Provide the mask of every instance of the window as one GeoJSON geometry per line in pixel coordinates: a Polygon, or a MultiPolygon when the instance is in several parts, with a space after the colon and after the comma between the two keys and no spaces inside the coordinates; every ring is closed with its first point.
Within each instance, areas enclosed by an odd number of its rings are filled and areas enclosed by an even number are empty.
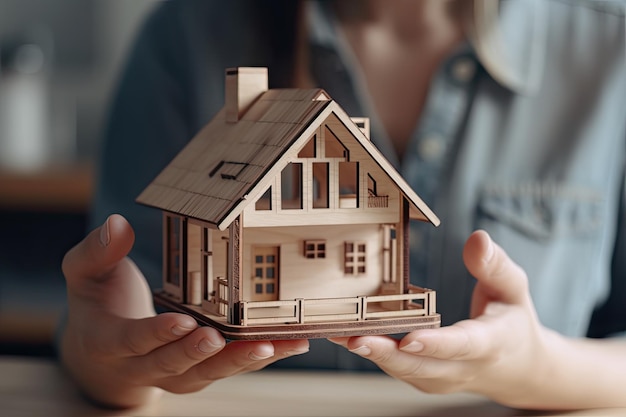
{"type": "Polygon", "coordinates": [[[298,158],[315,158],[316,156],[316,135],[314,135],[301,150],[298,154],[298,158]]]}
{"type": "Polygon", "coordinates": [[[358,162],[339,162],[339,208],[357,208],[358,206],[358,162]]]}
{"type": "Polygon", "coordinates": [[[395,283],[397,276],[397,251],[396,230],[394,225],[390,224],[385,224],[383,227],[383,246],[382,250],[383,258],[383,283],[395,283]]]}
{"type": "Polygon", "coordinates": [[[349,158],[349,153],[347,149],[343,144],[331,130],[326,125],[324,134],[325,140],[324,139],[325,155],[323,155],[327,158],[349,158]]]}
{"type": "Polygon", "coordinates": [[[213,274],[212,231],[206,227],[202,227],[201,242],[201,251],[202,257],[201,272],[203,299],[209,301],[210,299],[210,292],[216,291],[212,284],[213,274]]]}
{"type": "Polygon", "coordinates": [[[252,294],[251,301],[263,301],[278,300],[279,270],[279,246],[261,246],[252,248],[253,254],[253,261],[252,294]]]}
{"type": "Polygon", "coordinates": [[[329,208],[329,163],[312,163],[313,179],[313,208],[329,208]]]}
{"type": "Polygon", "coordinates": [[[302,163],[289,163],[283,170],[281,174],[281,209],[302,209],[303,204],[302,201],[302,163]]]}
{"type": "Polygon", "coordinates": [[[271,192],[272,188],[271,187],[256,201],[255,205],[255,209],[258,210],[270,210],[272,209],[271,198],[271,192]]]}
{"type": "Polygon", "coordinates": [[[377,196],[377,189],[376,182],[370,174],[368,172],[367,176],[368,186],[368,195],[371,196],[377,196]]]}
{"type": "Polygon", "coordinates": [[[308,259],[326,258],[326,240],[304,240],[304,257],[308,259]]]}
{"type": "Polygon", "coordinates": [[[344,273],[347,275],[362,275],[366,273],[366,242],[344,242],[344,273]]]}
{"type": "Polygon", "coordinates": [[[167,216],[167,265],[166,282],[179,287],[181,286],[181,238],[181,226],[182,220],[178,217],[167,216]]]}

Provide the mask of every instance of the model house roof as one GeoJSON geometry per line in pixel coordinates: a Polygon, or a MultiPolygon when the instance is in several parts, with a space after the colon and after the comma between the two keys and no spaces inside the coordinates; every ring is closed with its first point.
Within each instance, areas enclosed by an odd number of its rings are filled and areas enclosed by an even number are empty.
{"type": "Polygon", "coordinates": [[[137,202],[170,212],[206,221],[224,230],[250,202],[248,196],[258,194],[258,187],[265,177],[279,173],[289,161],[289,156],[297,153],[297,147],[313,134],[315,128],[333,113],[351,132],[364,149],[386,172],[409,201],[411,218],[423,220],[438,225],[440,221],[334,100],[323,89],[275,89],[267,90],[261,87],[258,93],[245,98],[239,93],[239,110],[230,103],[227,95],[226,105],[187,145],[137,198],[137,202]]]}

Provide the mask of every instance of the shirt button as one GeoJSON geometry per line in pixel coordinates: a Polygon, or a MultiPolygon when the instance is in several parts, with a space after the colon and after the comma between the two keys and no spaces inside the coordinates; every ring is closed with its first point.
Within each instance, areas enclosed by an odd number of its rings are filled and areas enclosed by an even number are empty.
{"type": "Polygon", "coordinates": [[[421,140],[418,145],[418,153],[423,160],[429,162],[435,162],[441,159],[444,153],[444,141],[442,137],[438,135],[430,135],[421,140]]]}
{"type": "Polygon", "coordinates": [[[476,72],[476,62],[469,58],[466,57],[462,58],[458,58],[452,65],[451,72],[454,79],[458,82],[463,84],[468,82],[473,79],[476,72]]]}

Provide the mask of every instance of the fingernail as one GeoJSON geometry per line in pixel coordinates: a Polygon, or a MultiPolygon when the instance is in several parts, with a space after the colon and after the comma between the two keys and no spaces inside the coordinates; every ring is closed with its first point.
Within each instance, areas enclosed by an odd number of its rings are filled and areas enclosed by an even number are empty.
{"type": "Polygon", "coordinates": [[[413,341],[408,344],[400,348],[400,350],[405,352],[412,353],[418,353],[422,351],[424,347],[424,346],[421,342],[415,341],[413,341]]]}
{"type": "Polygon", "coordinates": [[[178,325],[176,325],[171,328],[172,335],[173,334],[176,336],[183,336],[191,332],[195,328],[190,328],[178,325]]]}
{"type": "Polygon", "coordinates": [[[248,356],[251,359],[256,361],[268,359],[274,356],[274,354],[273,353],[268,355],[262,356],[264,355],[259,355],[253,352],[250,352],[248,356]]]}
{"type": "Polygon", "coordinates": [[[305,348],[307,349],[298,349],[290,350],[286,352],[284,352],[284,356],[291,356],[300,355],[309,352],[309,348],[305,348]]]}
{"type": "Polygon", "coordinates": [[[109,220],[109,218],[108,217],[102,226],[101,225],[99,239],[101,247],[107,247],[110,242],[109,220]]]}
{"type": "Polygon", "coordinates": [[[364,345],[353,349],[348,350],[353,353],[357,354],[361,356],[367,356],[371,354],[371,350],[368,346],[364,345]]]}
{"type": "Polygon", "coordinates": [[[212,353],[221,348],[221,344],[216,344],[208,339],[203,339],[198,343],[197,347],[199,351],[203,353],[208,354],[212,353]]]}
{"type": "Polygon", "coordinates": [[[489,236],[489,238],[488,245],[486,253],[483,259],[484,263],[489,263],[492,259],[495,253],[495,247],[493,242],[489,236]]]}

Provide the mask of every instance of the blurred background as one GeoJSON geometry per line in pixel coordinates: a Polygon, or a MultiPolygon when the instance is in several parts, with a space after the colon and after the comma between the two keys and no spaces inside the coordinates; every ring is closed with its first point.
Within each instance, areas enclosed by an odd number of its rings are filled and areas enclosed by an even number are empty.
{"type": "Polygon", "coordinates": [[[115,87],[117,76],[135,32],[145,16],[159,0],[0,0],[0,354],[16,354],[46,356],[54,354],[51,343],[56,323],[65,302],[65,288],[60,266],[64,253],[82,238],[87,231],[87,223],[94,183],[94,174],[103,126],[106,120],[109,98],[115,87]]]}

